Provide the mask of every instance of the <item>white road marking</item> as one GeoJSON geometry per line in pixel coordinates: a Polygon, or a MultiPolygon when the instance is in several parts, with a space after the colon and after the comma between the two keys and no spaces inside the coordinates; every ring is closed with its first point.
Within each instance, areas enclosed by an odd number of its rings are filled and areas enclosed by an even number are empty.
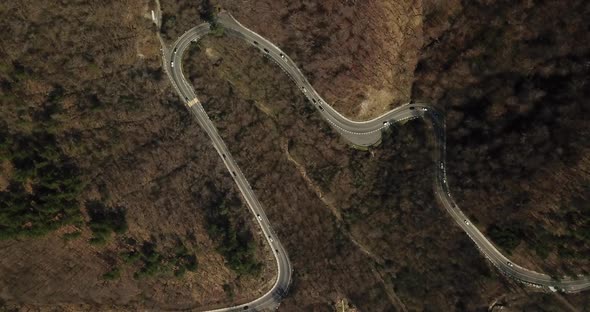
{"type": "Polygon", "coordinates": [[[195,98],[186,104],[190,107],[191,107],[196,104],[200,104],[200,100],[199,102],[198,98],[195,98]]]}

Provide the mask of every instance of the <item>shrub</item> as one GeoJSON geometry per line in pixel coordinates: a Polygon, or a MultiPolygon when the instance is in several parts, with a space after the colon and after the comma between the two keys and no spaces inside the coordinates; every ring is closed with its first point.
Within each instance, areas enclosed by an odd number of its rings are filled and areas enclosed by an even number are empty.
{"type": "Polygon", "coordinates": [[[111,271],[105,273],[102,277],[106,280],[114,280],[120,278],[120,270],[118,267],[114,267],[111,271]]]}
{"type": "Polygon", "coordinates": [[[127,229],[126,214],[124,209],[120,207],[113,208],[105,206],[104,204],[98,201],[88,201],[86,205],[90,219],[89,226],[93,233],[93,237],[89,240],[91,244],[100,245],[105,244],[110,238],[113,232],[119,234],[124,233],[127,229]]]}

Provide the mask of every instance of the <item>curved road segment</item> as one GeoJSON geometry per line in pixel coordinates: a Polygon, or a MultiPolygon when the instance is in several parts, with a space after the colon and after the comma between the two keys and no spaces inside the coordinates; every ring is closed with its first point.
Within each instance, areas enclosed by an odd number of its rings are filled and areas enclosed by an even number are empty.
{"type": "MultiPolygon", "coordinates": [[[[447,182],[445,168],[446,140],[444,116],[434,108],[426,104],[416,103],[409,103],[396,108],[376,118],[366,121],[354,121],[345,117],[335,110],[322,99],[292,60],[279,48],[264,38],[242,25],[226,12],[222,12],[218,15],[217,24],[224,29],[225,33],[239,37],[258,49],[282,68],[290,77],[327,122],[348,141],[359,146],[372,146],[380,141],[383,130],[396,123],[415,118],[423,118],[431,121],[436,139],[436,176],[434,188],[439,199],[449,214],[471,239],[486,258],[504,274],[526,284],[534,287],[567,292],[579,292],[590,288],[590,281],[589,277],[555,279],[548,275],[532,271],[513,263],[494,246],[461,211],[451,196],[447,182]]],[[[199,124],[208,134],[213,144],[236,183],[241,193],[259,224],[275,257],[278,268],[278,276],[272,288],[260,298],[245,304],[212,311],[251,311],[277,308],[282,298],[287,292],[291,281],[292,269],[287,253],[271,228],[263,209],[210,119],[197,98],[193,88],[184,77],[182,69],[182,56],[191,43],[199,40],[210,32],[210,25],[205,23],[188,30],[177,40],[170,49],[163,49],[163,60],[165,69],[174,87],[191,113],[195,116],[199,124]]]]}

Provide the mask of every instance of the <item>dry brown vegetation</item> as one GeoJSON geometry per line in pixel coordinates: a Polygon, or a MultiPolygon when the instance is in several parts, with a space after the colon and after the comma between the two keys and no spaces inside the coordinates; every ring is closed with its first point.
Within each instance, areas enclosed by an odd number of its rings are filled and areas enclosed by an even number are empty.
{"type": "Polygon", "coordinates": [[[440,310],[483,310],[498,297],[529,297],[519,286],[499,275],[496,270],[490,267],[471,242],[436,203],[431,191],[432,187],[429,126],[420,122],[411,122],[386,134],[382,145],[367,152],[351,149],[330,130],[277,66],[237,39],[225,37],[205,39],[192,49],[185,59],[186,74],[195,86],[202,102],[263,204],[294,265],[294,281],[290,294],[280,309],[287,311],[330,311],[339,300],[346,298],[359,309],[373,311],[422,310],[435,306],[440,310]]]}
{"type": "MultiPolygon", "coordinates": [[[[421,19],[422,3],[418,0],[340,1],[336,0],[322,1],[254,1],[212,0],[211,4],[229,11],[242,23],[279,46],[291,57],[322,96],[342,113],[355,119],[362,119],[374,117],[398,105],[409,101],[418,49],[421,45],[421,19]]],[[[165,29],[167,36],[175,39],[179,34],[193,26],[204,1],[163,1],[164,15],[174,16],[170,29],[165,29]]]]}
{"type": "Polygon", "coordinates": [[[255,297],[272,282],[275,267],[269,266],[254,275],[233,270],[232,261],[255,261],[264,265],[271,259],[253,225],[249,212],[239,201],[239,195],[205,134],[188,115],[172,91],[160,67],[159,45],[150,18],[150,8],[146,1],[82,1],[66,4],[55,2],[19,1],[0,4],[2,35],[0,85],[0,136],[2,163],[3,188],[1,234],[9,239],[0,242],[0,302],[13,306],[29,303],[29,308],[85,304],[87,309],[102,310],[112,307],[170,309],[218,306],[255,297]],[[223,257],[225,251],[220,251],[221,238],[209,234],[230,235],[232,229],[240,229],[239,236],[252,241],[251,247],[259,251],[238,260],[223,257]],[[227,215],[217,220],[227,225],[228,232],[212,232],[209,227],[223,204],[227,215]],[[67,207],[52,204],[67,194],[67,207]],[[235,199],[224,204],[218,198],[235,199]],[[15,212],[11,215],[5,215],[7,209],[15,212]]]}
{"type": "MultiPolygon", "coordinates": [[[[47,209],[47,236],[33,238],[8,232],[10,239],[0,241],[0,303],[8,308],[40,310],[172,309],[217,307],[253,298],[272,282],[274,264],[226,170],[208,140],[176,97],[160,67],[159,46],[149,14],[155,3],[141,0],[59,3],[28,0],[0,4],[1,25],[0,70],[0,194],[10,194],[47,199],[58,194],[42,170],[23,172],[32,165],[15,159],[33,159],[34,167],[72,168],[56,188],[69,190],[68,209],[47,209]],[[240,270],[242,262],[267,264],[256,276],[240,270]],[[233,237],[241,237],[235,249],[219,249],[233,237]],[[19,146],[33,147],[28,153],[15,155],[19,146]],[[80,189],[70,186],[80,179],[80,189]]],[[[588,43],[584,39],[588,4],[583,2],[435,1],[218,1],[211,2],[229,10],[239,21],[281,46],[297,63],[326,100],[347,115],[358,119],[372,117],[411,98],[433,102],[447,111],[449,140],[448,158],[451,187],[460,204],[501,246],[512,251],[517,262],[553,272],[579,273],[588,270],[587,199],[588,147],[588,43]]],[[[350,149],[317,115],[278,67],[231,37],[203,41],[187,55],[186,68],[203,103],[259,197],[295,267],[294,283],[282,311],[331,311],[344,299],[362,311],[486,310],[494,301],[514,310],[567,311],[567,302],[551,295],[534,294],[496,273],[433,199],[430,125],[416,120],[385,133],[383,143],[367,152],[350,149]]],[[[204,2],[164,1],[164,39],[173,40],[200,21],[204,2]]],[[[32,233],[39,220],[32,218],[9,229],[32,233]]],[[[565,297],[575,306],[588,310],[588,297],[582,294],[565,297]]],[[[15,202],[21,197],[2,197],[2,204],[15,202]]]]}

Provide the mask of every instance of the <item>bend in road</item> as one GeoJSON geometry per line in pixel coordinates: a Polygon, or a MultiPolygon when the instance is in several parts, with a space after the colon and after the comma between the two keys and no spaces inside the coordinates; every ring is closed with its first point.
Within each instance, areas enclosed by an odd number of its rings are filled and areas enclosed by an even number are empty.
{"type": "MultiPolygon", "coordinates": [[[[396,123],[415,118],[423,118],[431,121],[437,145],[435,158],[436,176],[434,187],[437,196],[448,213],[471,239],[484,256],[504,274],[528,285],[540,288],[557,289],[567,292],[579,292],[590,288],[590,281],[589,277],[555,279],[545,274],[532,271],[513,263],[505,256],[484,236],[459,208],[450,193],[445,171],[446,135],[444,115],[436,109],[424,103],[409,103],[396,108],[376,118],[366,121],[354,121],[347,118],[331,107],[315,90],[293,61],[279,48],[261,36],[242,25],[226,12],[220,12],[217,23],[223,27],[225,32],[242,39],[258,49],[283,69],[328,123],[347,140],[353,144],[361,146],[371,146],[381,140],[382,130],[396,123]]],[[[213,311],[239,311],[277,308],[281,298],[287,293],[291,280],[292,268],[286,252],[279,240],[271,229],[270,224],[259,202],[216,129],[197,98],[193,88],[184,77],[182,69],[182,56],[191,43],[199,40],[211,32],[209,24],[205,23],[190,29],[177,39],[170,49],[163,48],[163,59],[165,70],[173,85],[188,109],[195,117],[202,128],[206,131],[214,146],[234,180],[251,211],[255,216],[271,248],[277,264],[278,270],[277,278],[272,288],[261,297],[251,302],[232,307],[220,309],[213,311]]]]}

